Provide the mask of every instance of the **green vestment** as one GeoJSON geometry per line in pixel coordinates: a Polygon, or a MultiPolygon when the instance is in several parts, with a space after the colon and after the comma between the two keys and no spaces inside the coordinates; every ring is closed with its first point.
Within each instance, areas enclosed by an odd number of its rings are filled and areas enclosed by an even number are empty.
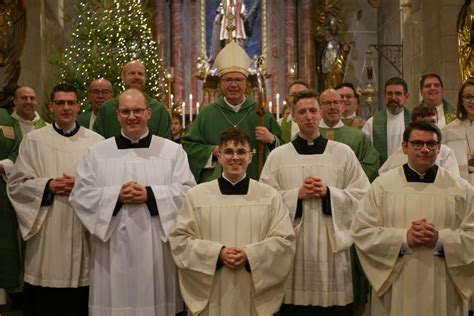
{"type": "Polygon", "coordinates": [[[323,137],[343,143],[349,146],[353,150],[370,182],[372,182],[378,175],[379,163],[379,153],[376,151],[369,138],[358,129],[353,128],[346,126],[338,128],[320,128],[320,132],[323,137]]]}
{"type": "MultiPolygon", "coordinates": [[[[121,126],[117,118],[118,100],[118,96],[105,102],[100,108],[93,129],[95,131],[105,138],[108,138],[120,135],[121,126]]],[[[155,135],[163,137],[172,140],[171,125],[170,117],[165,107],[158,101],[148,96],[147,97],[148,102],[152,111],[151,118],[148,123],[149,132],[155,135]]]]}
{"type": "MultiPolygon", "coordinates": [[[[21,262],[20,258],[18,234],[17,232],[18,226],[15,213],[9,201],[6,191],[6,183],[3,177],[0,175],[0,288],[14,288],[20,286],[20,278],[21,262]]],[[[16,120],[11,117],[5,109],[0,109],[0,160],[9,159],[14,162],[18,154],[18,149],[22,138],[20,126],[16,120]]]]}
{"type": "MultiPolygon", "coordinates": [[[[203,168],[206,164],[215,146],[219,144],[219,136],[222,131],[229,128],[236,127],[246,130],[250,137],[251,142],[250,145],[252,150],[258,150],[258,143],[255,136],[255,128],[258,126],[259,118],[255,112],[257,104],[253,101],[248,96],[237,113],[226,104],[222,96],[214,103],[208,105],[199,113],[190,130],[182,139],[182,146],[187,153],[191,169],[197,182],[199,183],[218,178],[221,174],[222,168],[218,162],[214,168],[203,168]]],[[[270,113],[266,112],[264,116],[264,125],[276,138],[275,147],[280,143],[280,127],[274,118],[270,113]]],[[[257,181],[259,177],[258,170],[258,155],[254,154],[252,160],[247,169],[247,175],[257,181]]]]}
{"type": "Polygon", "coordinates": [[[89,128],[89,124],[92,112],[92,108],[89,104],[89,106],[85,108],[85,110],[76,117],[76,120],[79,125],[85,127],[85,128],[89,128]]]}

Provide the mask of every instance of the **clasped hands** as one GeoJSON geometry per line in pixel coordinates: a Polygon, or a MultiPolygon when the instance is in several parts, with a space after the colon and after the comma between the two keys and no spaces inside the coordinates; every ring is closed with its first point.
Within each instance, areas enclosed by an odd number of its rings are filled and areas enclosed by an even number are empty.
{"type": "Polygon", "coordinates": [[[247,257],[243,249],[235,247],[226,247],[222,248],[219,254],[219,258],[224,265],[229,268],[232,269],[236,270],[244,267],[246,262],[247,262],[247,257]]]}
{"type": "Polygon", "coordinates": [[[130,181],[122,185],[119,195],[119,201],[125,204],[139,204],[147,202],[147,194],[146,187],[137,183],[136,181],[130,181]]]}
{"type": "Polygon", "coordinates": [[[431,248],[435,247],[438,240],[438,232],[435,228],[433,224],[429,223],[424,217],[423,219],[417,220],[412,221],[411,225],[407,233],[407,243],[410,248],[417,246],[426,246],[431,248]]]}
{"type": "Polygon", "coordinates": [[[327,186],[322,182],[321,178],[317,177],[309,176],[304,179],[303,185],[300,188],[298,192],[298,198],[302,199],[315,198],[322,198],[326,196],[327,192],[327,186]]]}
{"type": "Polygon", "coordinates": [[[74,185],[75,180],[75,176],[65,173],[64,172],[62,177],[54,178],[50,181],[48,186],[48,190],[55,195],[64,196],[69,196],[70,193],[74,185]]]}

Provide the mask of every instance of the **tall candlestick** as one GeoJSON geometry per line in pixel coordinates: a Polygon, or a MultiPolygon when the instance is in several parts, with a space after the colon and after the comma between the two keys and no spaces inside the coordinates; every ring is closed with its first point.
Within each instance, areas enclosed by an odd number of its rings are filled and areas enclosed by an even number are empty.
{"type": "Polygon", "coordinates": [[[196,102],[196,115],[199,114],[200,104],[199,102],[196,102]]]}
{"type": "Polygon", "coordinates": [[[269,101],[268,104],[269,112],[272,113],[272,101],[269,101]]]}
{"type": "Polygon", "coordinates": [[[185,123],[185,103],[183,100],[182,105],[182,124],[184,130],[186,126],[185,123]]]}
{"type": "Polygon", "coordinates": [[[276,115],[277,121],[280,117],[280,95],[278,92],[276,95],[276,115]]]}
{"type": "Polygon", "coordinates": [[[192,94],[189,94],[189,108],[190,122],[194,121],[193,120],[193,104],[192,100],[193,98],[192,94]]]}

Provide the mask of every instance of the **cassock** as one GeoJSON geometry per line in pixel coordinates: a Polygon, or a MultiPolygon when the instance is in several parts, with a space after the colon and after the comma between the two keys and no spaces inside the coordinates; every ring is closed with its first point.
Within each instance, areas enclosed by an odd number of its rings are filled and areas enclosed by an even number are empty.
{"type": "Polygon", "coordinates": [[[48,181],[53,178],[62,177],[64,172],[75,176],[77,163],[91,145],[103,139],[100,135],[82,127],[78,126],[67,136],[53,124],[44,127],[33,131],[26,135],[20,146],[19,155],[8,179],[8,192],[10,200],[16,212],[21,234],[26,243],[24,280],[30,284],[43,287],[62,288],[75,288],[89,285],[89,244],[87,232],[73,211],[67,196],[55,196],[47,190],[48,181]]]}
{"type": "MultiPolygon", "coordinates": [[[[439,166],[449,170],[455,175],[460,176],[459,168],[454,151],[447,146],[441,143],[440,151],[435,162],[439,166]]],[[[404,154],[402,148],[400,147],[391,155],[388,158],[383,165],[379,168],[379,174],[384,173],[392,169],[403,165],[408,162],[407,154],[404,154]]]]}
{"type": "Polygon", "coordinates": [[[289,209],[292,219],[295,219],[295,229],[297,233],[296,253],[293,269],[290,275],[285,297],[284,304],[320,306],[325,307],[337,305],[343,306],[353,302],[353,296],[351,276],[351,262],[349,249],[352,244],[349,228],[359,201],[369,187],[369,182],[360,164],[352,150],[345,144],[328,140],[320,136],[310,143],[298,136],[295,140],[272,151],[263,169],[260,180],[275,188],[282,194],[283,200],[289,209]],[[326,197],[321,199],[314,198],[302,200],[298,199],[298,191],[307,176],[319,176],[329,189],[326,197]]]}
{"type": "Polygon", "coordinates": [[[435,165],[421,176],[405,164],[385,173],[375,180],[369,192],[361,202],[353,222],[351,229],[361,264],[372,286],[371,310],[373,315],[382,316],[418,315],[455,316],[467,315],[467,299],[472,295],[474,280],[474,234],[473,189],[466,181],[435,165]],[[413,247],[408,252],[402,251],[402,246],[412,221],[424,218],[438,230],[442,247],[439,252],[424,246],[413,247]]]}
{"type": "Polygon", "coordinates": [[[185,204],[179,214],[176,226],[170,237],[173,255],[179,270],[181,292],[192,315],[272,315],[278,311],[284,296],[287,277],[293,261],[294,247],[294,233],[287,209],[282,202],[279,193],[267,185],[246,178],[234,186],[222,177],[216,180],[199,185],[188,192],[185,204]],[[218,260],[220,251],[224,246],[244,248],[248,261],[246,267],[236,270],[230,269],[218,260]]]}
{"type": "Polygon", "coordinates": [[[133,143],[121,135],[106,140],[91,147],[78,166],[75,186],[70,196],[70,200],[77,215],[92,236],[91,282],[89,304],[90,314],[102,316],[113,315],[173,315],[182,310],[182,300],[178,291],[176,270],[171,255],[168,240],[169,233],[175,222],[177,211],[182,205],[184,193],[195,184],[184,150],[177,143],[150,134],[137,143],[133,143]],[[123,184],[132,180],[147,187],[147,203],[139,204],[123,204],[117,201],[123,184]]]}
{"type": "MultiPolygon", "coordinates": [[[[210,163],[210,157],[213,151],[213,148],[219,144],[219,136],[222,131],[229,128],[236,127],[243,129],[249,134],[251,149],[258,150],[258,142],[255,136],[255,129],[259,123],[259,118],[255,112],[257,104],[247,96],[237,113],[226,102],[222,96],[214,103],[208,105],[201,111],[192,125],[191,129],[182,139],[182,145],[188,155],[191,169],[198,183],[212,180],[218,178],[222,172],[222,167],[217,161],[210,163]]],[[[265,111],[264,120],[264,125],[276,138],[275,146],[279,145],[280,128],[274,117],[269,113],[265,111]]],[[[251,163],[248,167],[247,172],[250,178],[258,180],[258,156],[254,155],[251,163]]],[[[272,148],[265,146],[267,151],[272,148]]]]}
{"type": "Polygon", "coordinates": [[[323,119],[320,122],[320,132],[322,136],[330,140],[334,140],[348,145],[354,152],[369,180],[372,181],[378,176],[379,160],[379,154],[375,149],[368,137],[358,129],[352,128],[344,125],[341,121],[332,128],[331,128],[324,124],[323,119]]]}

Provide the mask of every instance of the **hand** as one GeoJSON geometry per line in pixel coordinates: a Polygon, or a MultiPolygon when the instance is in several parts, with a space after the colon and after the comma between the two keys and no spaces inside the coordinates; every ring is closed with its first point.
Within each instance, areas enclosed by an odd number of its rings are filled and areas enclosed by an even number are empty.
{"type": "Polygon", "coordinates": [[[49,182],[49,186],[48,188],[50,192],[56,195],[63,196],[69,196],[70,193],[74,185],[75,180],[74,176],[63,172],[63,176],[58,178],[54,178],[49,182]]]}
{"type": "Polygon", "coordinates": [[[245,266],[247,259],[246,255],[243,249],[238,248],[234,247],[225,247],[223,248],[222,248],[219,255],[219,259],[222,261],[225,266],[229,268],[234,270],[239,269],[245,266]]]}
{"type": "Polygon", "coordinates": [[[119,194],[119,201],[125,204],[141,204],[147,202],[147,192],[145,186],[141,185],[134,181],[130,181],[124,184],[123,184],[119,194]]]}
{"type": "Polygon", "coordinates": [[[434,248],[437,242],[438,238],[438,232],[435,228],[434,225],[426,221],[425,219],[418,220],[412,221],[411,225],[407,233],[407,241],[409,248],[414,247],[419,245],[423,245],[432,248],[434,248]]]}
{"type": "Polygon", "coordinates": [[[300,188],[298,192],[298,198],[302,199],[313,198],[320,198],[325,197],[327,192],[327,188],[326,186],[319,177],[315,177],[309,176],[304,179],[304,183],[303,184],[300,188]]]}
{"type": "Polygon", "coordinates": [[[257,141],[258,141],[265,144],[272,144],[276,141],[275,137],[266,127],[258,126],[255,130],[255,134],[257,141]]]}
{"type": "Polygon", "coordinates": [[[218,157],[219,147],[217,146],[216,145],[213,149],[212,155],[217,158],[218,157]]]}

